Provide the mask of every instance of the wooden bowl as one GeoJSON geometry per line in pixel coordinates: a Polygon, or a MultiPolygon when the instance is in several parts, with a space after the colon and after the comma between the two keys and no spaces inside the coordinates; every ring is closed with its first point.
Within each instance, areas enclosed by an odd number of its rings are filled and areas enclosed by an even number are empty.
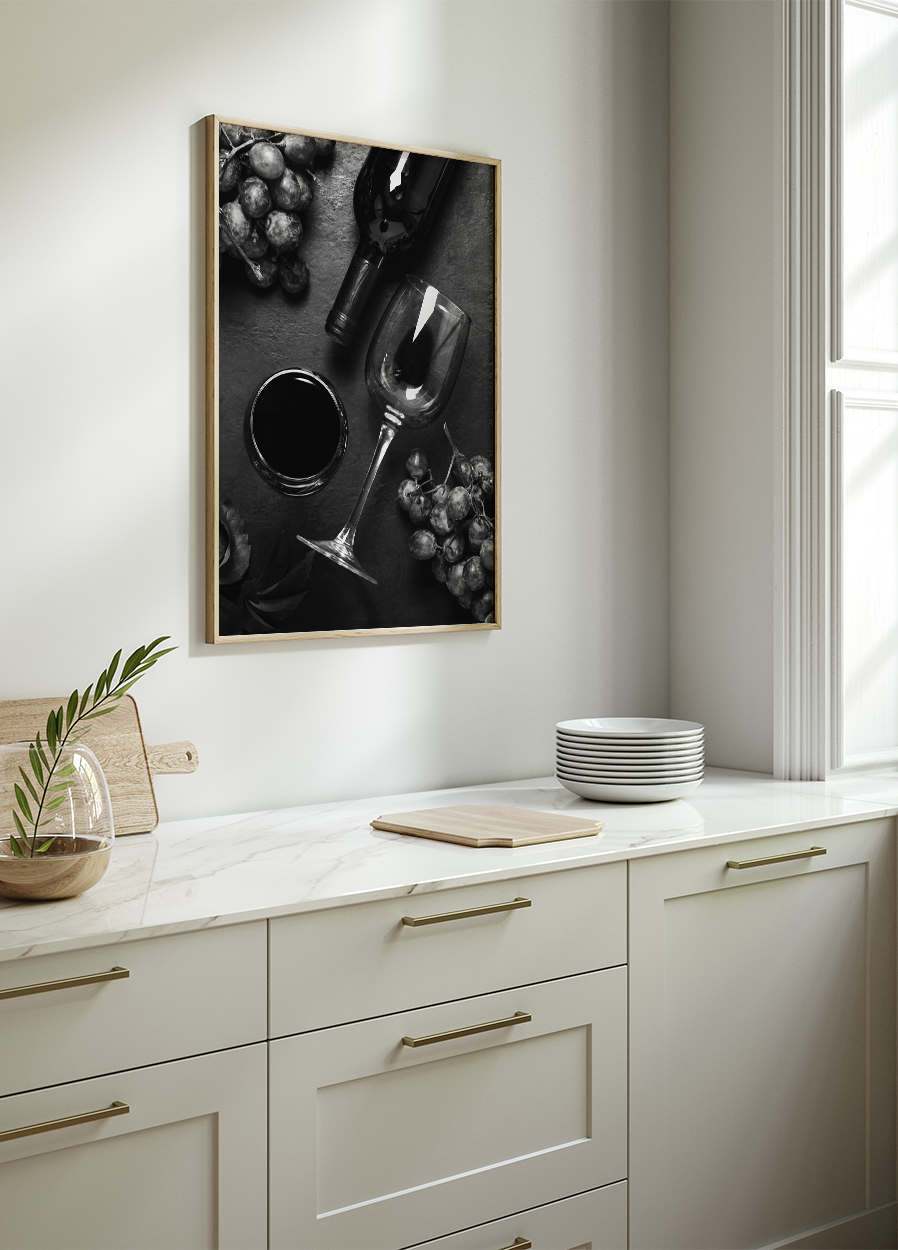
{"type": "Polygon", "coordinates": [[[8,846],[0,846],[0,897],[8,899],[42,901],[75,897],[98,883],[108,868],[112,851],[112,844],[97,845],[96,839],[64,837],[58,836],[48,851],[37,857],[20,859],[9,853],[8,846]]]}

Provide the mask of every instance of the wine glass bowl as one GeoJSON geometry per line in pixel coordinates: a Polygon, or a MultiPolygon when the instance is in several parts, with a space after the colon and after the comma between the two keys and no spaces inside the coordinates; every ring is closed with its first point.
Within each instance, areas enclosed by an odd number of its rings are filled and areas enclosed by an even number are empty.
{"type": "Polygon", "coordinates": [[[365,374],[368,390],[383,411],[386,419],[405,428],[422,428],[430,424],[445,407],[454,387],[463,358],[471,319],[438,290],[414,275],[409,275],[397,291],[375,333],[366,358],[365,374]]]}
{"type": "Polygon", "coordinates": [[[433,286],[415,275],[407,275],[393,296],[375,332],[366,357],[365,374],[367,388],[381,411],[382,419],[377,445],[356,503],[345,526],[334,539],[318,541],[297,534],[298,541],[373,584],[378,580],[364,569],[355,556],[354,546],[358,524],[383,458],[398,429],[418,429],[430,424],[443,412],[451,397],[465,352],[471,322],[469,316],[433,286]]]}

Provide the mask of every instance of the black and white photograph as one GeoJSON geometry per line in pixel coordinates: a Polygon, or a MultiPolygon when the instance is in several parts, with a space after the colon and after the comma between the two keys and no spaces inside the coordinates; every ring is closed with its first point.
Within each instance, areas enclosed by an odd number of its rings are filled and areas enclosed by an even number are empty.
{"type": "Polygon", "coordinates": [[[218,642],[352,634],[498,628],[500,623],[499,462],[499,161],[311,134],[212,116],[207,122],[207,641],[218,642]]]}

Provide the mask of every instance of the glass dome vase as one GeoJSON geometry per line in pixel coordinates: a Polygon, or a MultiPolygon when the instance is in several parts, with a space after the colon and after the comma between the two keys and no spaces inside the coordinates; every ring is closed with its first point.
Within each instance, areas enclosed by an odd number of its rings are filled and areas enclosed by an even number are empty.
{"type": "Polygon", "coordinates": [[[109,790],[101,767],[92,751],[80,742],[64,748],[55,762],[45,747],[44,757],[35,759],[33,744],[20,742],[0,745],[0,898],[46,900],[75,897],[97,883],[108,869],[114,840],[114,827],[109,790]]]}

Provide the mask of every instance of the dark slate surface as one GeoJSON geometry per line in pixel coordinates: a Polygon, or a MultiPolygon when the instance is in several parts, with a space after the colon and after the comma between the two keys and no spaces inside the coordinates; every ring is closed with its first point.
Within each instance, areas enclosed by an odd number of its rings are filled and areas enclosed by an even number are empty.
{"type": "Polygon", "coordinates": [[[469,457],[479,452],[494,458],[494,229],[493,168],[459,160],[432,230],[423,247],[387,275],[372,298],[353,346],[341,349],[324,333],[324,324],[359,238],[351,206],[355,180],[368,148],[338,142],[332,164],[316,167],[317,195],[304,217],[305,235],[299,251],[310,268],[310,286],[301,297],[289,297],[279,286],[259,291],[245,280],[241,263],[223,258],[220,285],[220,491],[241,513],[253,548],[248,577],[258,577],[281,531],[317,538],[333,538],[349,516],[378,437],[379,415],[363,381],[367,346],[381,315],[406,268],[434,284],[473,318],[463,368],[447,410],[431,428],[399,432],[389,449],[360,524],[356,548],[358,559],[380,582],[375,586],[315,554],[303,604],[286,620],[277,622],[280,633],[470,623],[474,619],[431,574],[430,565],[412,559],[407,546],[414,527],[396,502],[396,489],[406,474],[405,461],[413,447],[424,448],[435,475],[442,479],[451,455],[442,427],[445,419],[459,448],[469,457]],[[285,367],[305,367],[326,376],[341,397],[348,416],[348,448],[343,463],[328,485],[307,498],[288,498],[262,480],[253,469],[244,449],[243,420],[248,401],[265,378],[285,367]]]}

